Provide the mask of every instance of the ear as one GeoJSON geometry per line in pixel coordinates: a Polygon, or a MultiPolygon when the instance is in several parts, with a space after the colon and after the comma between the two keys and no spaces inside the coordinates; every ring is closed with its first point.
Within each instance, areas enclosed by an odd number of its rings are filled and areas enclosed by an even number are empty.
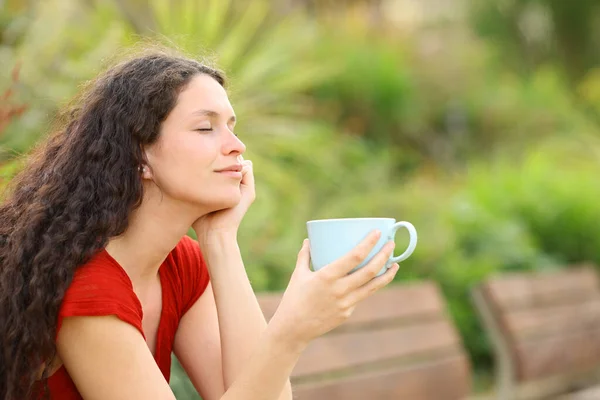
{"type": "Polygon", "coordinates": [[[142,158],[139,165],[139,173],[143,180],[152,180],[153,178],[152,170],[149,164],[149,159],[152,155],[152,149],[145,145],[139,145],[142,152],[142,158]]]}
{"type": "Polygon", "coordinates": [[[145,163],[140,166],[140,172],[142,179],[144,179],[151,180],[153,177],[152,171],[148,164],[145,163]]]}

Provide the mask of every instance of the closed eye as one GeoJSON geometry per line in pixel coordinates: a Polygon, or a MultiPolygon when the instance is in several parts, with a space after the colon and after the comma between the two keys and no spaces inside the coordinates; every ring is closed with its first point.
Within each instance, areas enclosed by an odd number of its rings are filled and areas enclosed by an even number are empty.
{"type": "Polygon", "coordinates": [[[201,131],[205,132],[207,131],[211,131],[214,129],[210,128],[202,128],[200,129],[195,129],[195,131],[201,131]]]}

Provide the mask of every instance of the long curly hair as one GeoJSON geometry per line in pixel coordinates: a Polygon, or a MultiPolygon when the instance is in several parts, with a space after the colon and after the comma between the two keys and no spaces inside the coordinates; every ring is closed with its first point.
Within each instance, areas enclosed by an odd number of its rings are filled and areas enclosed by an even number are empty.
{"type": "Polygon", "coordinates": [[[63,298],[77,268],[106,246],[110,238],[122,234],[128,226],[130,213],[141,204],[143,193],[140,166],[145,162],[143,147],[157,141],[161,124],[174,107],[179,93],[196,74],[207,74],[224,86],[225,80],[221,72],[198,61],[164,49],[150,49],[120,62],[92,81],[62,117],[61,127],[31,153],[25,168],[13,179],[0,207],[0,400],[29,399],[42,383],[44,397],[48,397],[47,382],[50,363],[56,355],[55,341],[57,316],[63,298]]]}

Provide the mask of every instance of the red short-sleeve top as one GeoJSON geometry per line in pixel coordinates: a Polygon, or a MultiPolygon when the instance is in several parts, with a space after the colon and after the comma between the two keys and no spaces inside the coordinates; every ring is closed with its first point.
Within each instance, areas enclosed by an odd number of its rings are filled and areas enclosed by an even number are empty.
{"type": "MultiPolygon", "coordinates": [[[[114,315],[137,328],[145,338],[142,326],[143,313],[141,304],[133,290],[132,284],[124,269],[103,249],[88,262],[76,270],[73,280],[66,292],[59,311],[57,326],[57,334],[61,327],[63,319],[70,316],[97,316],[114,315]]],[[[197,242],[186,235],[169,254],[159,269],[159,273],[162,290],[162,309],[156,339],[155,361],[168,382],[170,378],[171,356],[176,331],[182,317],[201,295],[209,283],[209,274],[197,242]]],[[[51,399],[69,400],[82,399],[63,365],[48,380],[51,399]]]]}

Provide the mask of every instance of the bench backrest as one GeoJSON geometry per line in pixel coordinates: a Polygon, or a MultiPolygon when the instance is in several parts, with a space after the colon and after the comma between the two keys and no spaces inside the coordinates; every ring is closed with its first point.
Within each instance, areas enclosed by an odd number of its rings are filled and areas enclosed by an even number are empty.
{"type": "MultiPolygon", "coordinates": [[[[341,399],[380,399],[403,398],[414,400],[439,399],[440,393],[449,399],[463,399],[470,393],[470,366],[458,334],[446,313],[445,305],[436,284],[427,282],[407,285],[397,285],[381,291],[359,304],[352,315],[344,324],[312,342],[302,355],[292,374],[295,398],[302,400],[341,399]]],[[[261,294],[258,299],[267,319],[271,318],[279,303],[281,294],[261,294]]]]}
{"type": "Polygon", "coordinates": [[[476,289],[476,301],[486,323],[496,341],[497,350],[504,353],[497,356],[510,364],[505,372],[512,374],[512,379],[520,383],[587,371],[600,365],[600,288],[596,272],[592,266],[580,266],[563,270],[544,273],[515,273],[489,279],[476,289]]]}

